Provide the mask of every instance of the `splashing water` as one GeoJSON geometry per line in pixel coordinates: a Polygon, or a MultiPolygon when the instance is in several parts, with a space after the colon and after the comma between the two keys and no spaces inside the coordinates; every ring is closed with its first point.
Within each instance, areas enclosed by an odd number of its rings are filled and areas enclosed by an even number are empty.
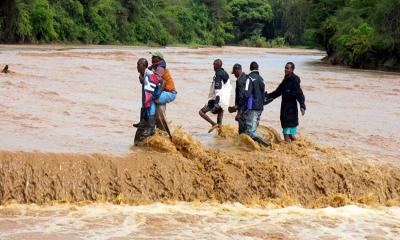
{"type": "Polygon", "coordinates": [[[179,202],[171,204],[162,204],[158,203],[138,206],[116,205],[105,203],[98,203],[86,205],[73,205],[67,204],[48,206],[26,205],[17,205],[13,204],[0,207],[0,239],[40,239],[45,237],[52,239],[141,239],[147,238],[168,239],[306,239],[398,239],[400,235],[400,208],[362,208],[352,205],[334,209],[330,208],[311,210],[293,206],[280,209],[270,208],[247,207],[237,203],[227,203],[223,204],[211,203],[188,203],[179,202]]]}

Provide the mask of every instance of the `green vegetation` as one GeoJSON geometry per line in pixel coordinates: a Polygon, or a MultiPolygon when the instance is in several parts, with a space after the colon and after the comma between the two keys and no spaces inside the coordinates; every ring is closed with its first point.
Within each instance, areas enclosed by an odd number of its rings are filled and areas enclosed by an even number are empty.
{"type": "Polygon", "coordinates": [[[207,45],[240,45],[258,47],[278,47],[299,45],[325,49],[332,63],[341,63],[360,68],[372,68],[384,65],[400,65],[400,0],[174,0],[1,0],[0,5],[0,42],[25,43],[76,43],[99,44],[136,44],[163,45],[172,44],[207,45]]]}
{"type": "Polygon", "coordinates": [[[310,16],[307,20],[307,28],[304,35],[308,38],[310,44],[320,47],[325,49],[332,63],[341,63],[358,68],[375,68],[385,66],[399,68],[400,60],[400,0],[318,0],[312,2],[310,16]]]}

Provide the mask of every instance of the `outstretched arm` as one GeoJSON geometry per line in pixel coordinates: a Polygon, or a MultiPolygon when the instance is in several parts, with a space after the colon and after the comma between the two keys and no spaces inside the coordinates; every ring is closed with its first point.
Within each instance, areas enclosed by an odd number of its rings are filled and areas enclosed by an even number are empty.
{"type": "Polygon", "coordinates": [[[276,98],[280,97],[282,94],[282,82],[277,88],[276,90],[268,94],[267,93],[267,97],[266,95],[267,99],[271,99],[271,101],[276,98]]]}

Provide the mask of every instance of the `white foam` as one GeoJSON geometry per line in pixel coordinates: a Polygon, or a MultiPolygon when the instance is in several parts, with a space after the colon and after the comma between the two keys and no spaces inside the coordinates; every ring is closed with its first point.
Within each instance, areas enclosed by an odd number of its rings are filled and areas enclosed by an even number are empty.
{"type": "Polygon", "coordinates": [[[43,207],[35,205],[9,205],[0,207],[0,239],[8,239],[19,234],[28,234],[32,233],[45,236],[52,236],[52,234],[63,234],[72,238],[95,239],[107,239],[114,238],[129,239],[133,237],[142,238],[151,237],[169,239],[190,239],[194,238],[201,239],[207,238],[218,239],[258,239],[271,237],[293,237],[297,239],[318,239],[324,237],[333,237],[341,239],[363,239],[369,236],[379,236],[386,239],[400,239],[400,208],[364,208],[353,205],[345,206],[340,208],[306,209],[294,206],[279,209],[248,207],[238,203],[227,203],[223,204],[209,203],[189,203],[179,202],[174,204],[166,204],[156,203],[149,205],[134,206],[124,205],[114,205],[107,203],[97,203],[84,206],[70,205],[69,204],[43,207]]]}

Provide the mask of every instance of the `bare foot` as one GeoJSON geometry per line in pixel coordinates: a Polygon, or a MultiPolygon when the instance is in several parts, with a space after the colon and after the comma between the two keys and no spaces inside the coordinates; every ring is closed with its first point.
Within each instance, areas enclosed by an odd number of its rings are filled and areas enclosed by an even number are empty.
{"type": "Polygon", "coordinates": [[[218,124],[216,124],[212,126],[208,131],[208,133],[210,133],[214,131],[215,129],[220,128],[220,125],[218,124]]]}

